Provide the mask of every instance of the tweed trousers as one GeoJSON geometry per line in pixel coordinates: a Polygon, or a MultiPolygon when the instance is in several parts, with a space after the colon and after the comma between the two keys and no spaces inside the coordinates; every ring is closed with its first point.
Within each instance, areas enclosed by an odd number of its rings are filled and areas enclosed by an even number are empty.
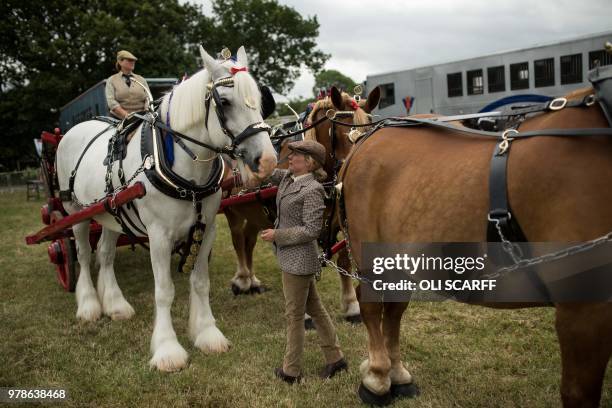
{"type": "Polygon", "coordinates": [[[283,271],[282,277],[286,311],[287,327],[287,344],[283,364],[284,373],[291,376],[297,376],[301,374],[302,368],[302,359],[304,347],[305,330],[304,323],[304,314],[308,313],[312,318],[320,341],[320,346],[322,350],[327,364],[336,362],[343,357],[336,332],[331,319],[321,302],[315,284],[314,275],[297,275],[283,271]]]}

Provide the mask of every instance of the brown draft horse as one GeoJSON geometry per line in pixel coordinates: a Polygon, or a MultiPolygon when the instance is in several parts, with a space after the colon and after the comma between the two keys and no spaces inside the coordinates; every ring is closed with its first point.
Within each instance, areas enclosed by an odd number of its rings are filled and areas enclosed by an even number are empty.
{"type": "MultiPolygon", "coordinates": [[[[351,249],[356,263],[360,265],[362,242],[486,242],[486,223],[488,208],[488,184],[490,159],[497,140],[427,127],[409,128],[389,127],[378,131],[355,146],[340,173],[351,249]]],[[[574,242],[591,240],[612,230],[612,140],[605,137],[542,137],[513,140],[508,163],[508,190],[509,200],[528,240],[534,242],[574,242]]],[[[595,407],[599,405],[603,380],[612,351],[612,303],[556,304],[556,329],[561,349],[562,369],[561,394],[564,407],[595,407]]],[[[362,319],[367,329],[369,358],[361,364],[362,384],[358,393],[364,401],[377,404],[389,403],[393,397],[414,396],[417,392],[411,375],[402,363],[399,346],[400,322],[408,303],[360,303],[362,319]]],[[[600,106],[594,105],[587,108],[568,108],[528,118],[520,127],[519,131],[559,128],[603,128],[608,126],[600,106]]],[[[567,99],[581,98],[594,92],[591,88],[568,94],[567,99]]],[[[491,307],[500,307],[509,305],[485,305],[491,307]]],[[[516,303],[514,307],[527,307],[516,303]]]]}
{"type": "MultiPolygon", "coordinates": [[[[227,218],[231,233],[233,245],[237,256],[237,270],[231,281],[233,293],[261,293],[261,281],[255,276],[253,269],[253,252],[257,239],[259,231],[266,228],[271,228],[273,221],[266,214],[262,203],[259,201],[227,207],[224,212],[227,218]]],[[[378,87],[371,91],[366,99],[361,99],[355,107],[351,96],[332,87],[331,96],[316,102],[308,118],[307,123],[314,123],[325,115],[328,109],[339,111],[352,111],[352,115],[336,119],[347,123],[347,126],[337,125],[335,129],[335,145],[333,150],[335,158],[341,161],[347,156],[352,146],[348,138],[351,124],[366,124],[371,122],[369,114],[377,105],[380,98],[380,91],[378,87]]],[[[328,181],[333,176],[335,163],[332,157],[331,130],[331,125],[329,121],[325,120],[306,133],[303,138],[316,140],[323,144],[328,152],[324,168],[328,175],[328,181]]],[[[359,307],[351,279],[340,274],[342,290],[342,310],[346,320],[355,323],[361,321],[359,307]]],[[[345,249],[339,252],[338,264],[346,268],[350,264],[345,249]]],[[[283,143],[280,154],[279,167],[287,166],[282,159],[289,154],[287,143],[283,143]]],[[[333,237],[339,232],[339,225],[332,225],[333,237]]],[[[326,213],[326,219],[332,207],[328,206],[326,213]]],[[[268,204],[275,205],[274,198],[268,204]]]]}

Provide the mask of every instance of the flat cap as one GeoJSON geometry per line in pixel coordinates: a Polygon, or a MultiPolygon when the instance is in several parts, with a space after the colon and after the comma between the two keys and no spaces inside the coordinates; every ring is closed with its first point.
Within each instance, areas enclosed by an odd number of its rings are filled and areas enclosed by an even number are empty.
{"type": "Polygon", "coordinates": [[[290,150],[298,152],[309,155],[322,166],[325,164],[326,149],[322,144],[314,140],[303,140],[299,141],[292,142],[287,146],[290,150]]]}
{"type": "Polygon", "coordinates": [[[120,60],[126,59],[137,60],[137,57],[136,57],[130,52],[126,50],[120,50],[117,54],[117,61],[122,61],[120,60]]]}

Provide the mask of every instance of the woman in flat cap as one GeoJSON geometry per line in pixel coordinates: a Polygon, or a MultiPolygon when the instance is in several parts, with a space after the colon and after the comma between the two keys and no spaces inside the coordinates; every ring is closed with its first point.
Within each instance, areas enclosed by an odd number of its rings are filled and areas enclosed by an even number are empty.
{"type": "Polygon", "coordinates": [[[117,53],[116,68],[118,72],[107,79],[106,84],[105,93],[109,110],[111,114],[120,119],[124,119],[129,113],[139,111],[145,110],[148,96],[150,92],[147,82],[143,77],[134,73],[135,63],[137,59],[130,51],[122,50],[117,53]]]}
{"type": "Polygon", "coordinates": [[[327,363],[319,375],[323,378],[331,378],[339,371],[346,370],[348,366],[341,350],[333,323],[318,295],[315,283],[315,274],[322,270],[318,259],[317,240],[322,228],[325,205],[323,187],[317,180],[323,180],[326,175],[322,167],[325,161],[325,147],[312,139],[289,143],[289,170],[276,169],[269,180],[279,186],[276,197],[277,213],[274,229],[267,229],[261,232],[262,239],[273,242],[282,273],[282,277],[287,323],[287,342],[283,365],[275,370],[275,376],[289,383],[299,382],[302,377],[302,360],[305,333],[304,322],[304,314],[308,313],[312,318],[320,340],[320,345],[327,363]]]}

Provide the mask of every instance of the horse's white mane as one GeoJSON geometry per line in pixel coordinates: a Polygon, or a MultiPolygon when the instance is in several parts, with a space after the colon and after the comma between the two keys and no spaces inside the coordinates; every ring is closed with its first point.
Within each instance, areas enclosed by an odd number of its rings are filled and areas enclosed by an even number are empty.
{"type": "Polygon", "coordinates": [[[205,70],[200,70],[191,77],[175,86],[172,91],[164,96],[161,110],[163,113],[161,120],[166,124],[166,118],[169,102],[170,104],[170,126],[179,131],[184,131],[193,127],[199,122],[203,120],[205,107],[204,95],[206,91],[206,85],[210,80],[210,74],[205,70]]]}
{"type": "MultiPolygon", "coordinates": [[[[162,105],[162,121],[166,124],[166,114],[168,107],[168,103],[170,103],[170,125],[178,131],[185,131],[203,122],[205,115],[205,102],[204,97],[207,90],[206,86],[210,81],[210,74],[207,69],[202,69],[186,80],[175,86],[172,92],[172,99],[170,102],[170,93],[165,95],[162,105]]],[[[261,94],[257,85],[253,78],[246,72],[238,72],[233,75],[234,83],[234,107],[245,110],[249,109],[245,101],[247,101],[259,111],[261,111],[261,94]]],[[[214,109],[211,103],[210,109],[214,109]]],[[[214,112],[209,113],[214,115],[214,112]]]]}

